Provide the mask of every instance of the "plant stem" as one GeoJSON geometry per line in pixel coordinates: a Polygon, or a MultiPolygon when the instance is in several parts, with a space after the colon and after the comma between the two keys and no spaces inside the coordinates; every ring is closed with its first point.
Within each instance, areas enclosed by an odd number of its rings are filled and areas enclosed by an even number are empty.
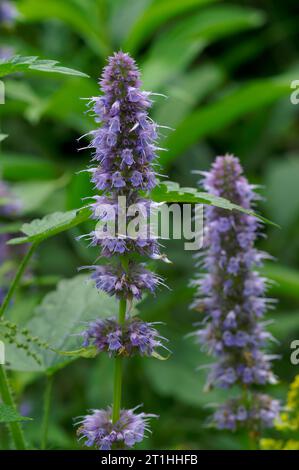
{"type": "Polygon", "coordinates": [[[44,411],[43,418],[42,427],[41,446],[41,450],[45,450],[47,445],[48,430],[49,422],[50,408],[52,391],[53,381],[53,375],[47,375],[47,381],[44,396],[44,402],[43,406],[44,408],[43,413],[44,411]]]}
{"type": "MultiPolygon", "coordinates": [[[[0,390],[2,398],[4,404],[8,405],[16,409],[16,405],[15,405],[11,390],[10,389],[8,378],[4,367],[0,366],[0,390]]],[[[14,443],[17,450],[25,450],[26,448],[25,440],[21,426],[19,422],[13,422],[8,424],[9,425],[14,443]]]]}
{"type": "MultiPolygon", "coordinates": [[[[113,403],[112,422],[114,423],[118,421],[120,416],[121,403],[122,385],[122,357],[120,356],[115,358],[114,379],[114,390],[113,403]]],[[[127,303],[126,299],[121,299],[119,305],[119,324],[122,326],[125,320],[127,303]]]]}
{"type": "MultiPolygon", "coordinates": [[[[33,243],[30,247],[22,261],[16,274],[14,279],[11,284],[8,292],[1,306],[0,311],[0,317],[3,316],[10,302],[15,291],[18,286],[23,273],[38,243],[33,243]]],[[[0,394],[4,403],[16,409],[16,407],[12,393],[9,384],[9,382],[6,371],[4,367],[0,366],[0,394]]],[[[9,423],[9,425],[14,443],[17,450],[21,450],[26,449],[25,439],[23,433],[21,426],[19,422],[12,422],[14,423],[9,423]]]]}
{"type": "Polygon", "coordinates": [[[35,242],[30,247],[23,259],[15,276],[11,284],[7,294],[1,306],[0,311],[0,317],[3,316],[11,300],[14,293],[17,288],[23,273],[36,248],[38,244],[39,243],[35,242]]]}

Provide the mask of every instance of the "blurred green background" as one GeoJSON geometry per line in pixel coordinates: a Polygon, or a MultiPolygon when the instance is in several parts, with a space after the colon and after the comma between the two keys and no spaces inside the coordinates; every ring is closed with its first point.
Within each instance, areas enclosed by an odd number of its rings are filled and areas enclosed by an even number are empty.
{"type": "MultiPolygon", "coordinates": [[[[299,107],[290,103],[291,81],[299,78],[298,2],[273,0],[245,1],[185,0],[21,0],[14,2],[20,13],[14,26],[1,28],[0,43],[12,47],[16,54],[58,60],[65,66],[85,72],[90,79],[51,74],[37,75],[14,75],[6,78],[6,104],[0,106],[1,133],[9,135],[1,144],[0,171],[23,202],[22,222],[48,213],[80,207],[92,192],[87,173],[77,173],[89,163],[89,151],[79,152],[77,139],[95,126],[91,117],[86,114],[86,98],[99,94],[97,82],[108,55],[118,49],[130,52],[140,65],[145,89],[167,95],[167,99],[156,95],[152,116],[160,124],[172,127],[174,131],[164,130],[160,145],[169,149],[161,155],[162,173],[184,186],[196,186],[198,177],[191,171],[207,169],[216,155],[228,152],[239,156],[250,181],[261,186],[260,191],[264,199],[257,208],[265,216],[279,224],[281,229],[265,226],[266,236],[258,244],[276,259],[264,268],[274,282],[270,295],[279,299],[278,308],[268,316],[276,321],[270,327],[280,344],[273,344],[273,352],[282,355],[274,366],[281,383],[268,391],[284,400],[288,386],[299,369],[290,364],[290,342],[299,337],[299,198],[298,119],[299,107]]],[[[171,358],[167,361],[134,358],[125,365],[124,402],[127,408],[143,402],[145,412],[159,413],[160,419],[152,422],[153,434],[141,445],[150,449],[247,449],[248,443],[246,434],[214,431],[205,426],[210,404],[220,401],[231,392],[204,393],[205,371],[196,369],[207,362],[207,358],[186,334],[200,317],[189,309],[194,291],[187,285],[195,273],[191,252],[183,251],[183,242],[168,241],[165,249],[173,265],[157,266],[170,289],[161,289],[156,298],[147,298],[140,307],[144,320],[165,322],[160,331],[170,340],[171,358]]],[[[88,410],[110,404],[112,395],[112,361],[102,355],[95,360],[80,359],[57,372],[54,379],[48,449],[78,449],[72,419],[88,410]]],[[[19,292],[12,309],[12,318],[19,322],[25,321],[47,292],[54,290],[57,280],[76,276],[78,266],[89,264],[97,253],[74,239],[89,228],[83,225],[51,239],[40,246],[31,266],[31,273],[19,292]]],[[[29,436],[36,445],[39,441],[45,376],[36,372],[24,373],[14,373],[13,379],[22,412],[35,419],[25,425],[29,436]]],[[[7,437],[1,429],[1,446],[6,449],[7,437]]]]}

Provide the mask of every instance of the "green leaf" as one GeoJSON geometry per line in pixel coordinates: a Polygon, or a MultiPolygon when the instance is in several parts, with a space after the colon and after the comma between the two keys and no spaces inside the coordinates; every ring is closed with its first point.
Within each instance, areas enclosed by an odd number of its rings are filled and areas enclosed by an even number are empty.
{"type": "Polygon", "coordinates": [[[0,60],[0,77],[3,77],[12,73],[19,72],[26,72],[31,71],[46,72],[79,76],[82,77],[88,77],[88,75],[73,69],[68,68],[57,65],[59,61],[51,60],[41,60],[36,57],[32,56],[30,57],[15,56],[4,60],[0,60]]]}
{"type": "Polygon", "coordinates": [[[118,310],[118,300],[98,291],[86,275],[79,275],[74,278],[60,281],[56,289],[45,296],[41,304],[35,308],[33,317],[23,326],[41,340],[49,345],[49,349],[37,348],[36,352],[41,359],[40,365],[24,352],[13,345],[6,344],[6,358],[8,367],[15,370],[42,371],[49,373],[66,365],[71,361],[85,355],[81,347],[82,339],[78,334],[84,330],[86,322],[94,320],[99,317],[103,318],[116,315],[118,310]]]}
{"type": "Polygon", "coordinates": [[[183,154],[186,150],[200,140],[216,133],[239,119],[250,112],[255,111],[274,102],[283,96],[290,94],[290,80],[288,76],[257,80],[246,84],[215,102],[195,111],[187,117],[169,137],[163,142],[163,146],[167,148],[169,152],[162,154],[160,160],[162,165],[167,165],[178,156],[183,154]]]}
{"type": "Polygon", "coordinates": [[[110,51],[106,36],[106,28],[105,19],[102,17],[100,7],[92,0],[84,0],[84,2],[79,2],[75,0],[21,0],[18,4],[18,9],[27,22],[47,21],[51,18],[57,19],[69,26],[82,37],[85,42],[90,46],[95,54],[102,57],[107,55],[110,51]]]}
{"type": "Polygon", "coordinates": [[[144,42],[160,25],[173,18],[192,10],[213,2],[218,0],[158,0],[143,13],[133,26],[131,31],[128,35],[127,39],[124,45],[124,49],[128,50],[133,53],[136,53],[136,50],[140,49],[144,42]]]}
{"type": "Polygon", "coordinates": [[[215,196],[205,192],[199,192],[196,188],[180,187],[178,183],[170,181],[165,182],[160,182],[158,186],[151,192],[151,197],[155,202],[178,203],[192,203],[210,205],[228,210],[236,210],[256,217],[260,220],[266,223],[277,227],[276,224],[263,217],[259,214],[250,210],[245,209],[242,207],[235,204],[224,198],[215,196]]]}
{"type": "Polygon", "coordinates": [[[14,408],[10,406],[3,403],[0,403],[0,423],[7,423],[23,421],[31,420],[31,418],[21,416],[14,408]]]}
{"type": "Polygon", "coordinates": [[[40,219],[36,219],[31,222],[22,225],[21,230],[25,235],[25,236],[10,240],[9,243],[14,245],[31,242],[40,242],[58,234],[62,232],[70,229],[80,224],[88,219],[90,215],[89,209],[85,208],[81,209],[73,210],[65,212],[58,212],[50,214],[40,219]]]}
{"type": "Polygon", "coordinates": [[[251,9],[238,6],[228,5],[218,5],[190,16],[179,21],[173,26],[161,34],[154,43],[143,66],[143,84],[146,89],[159,89],[161,85],[174,80],[179,71],[184,70],[199,53],[212,42],[246,29],[260,26],[263,22],[264,17],[261,12],[251,9]]]}

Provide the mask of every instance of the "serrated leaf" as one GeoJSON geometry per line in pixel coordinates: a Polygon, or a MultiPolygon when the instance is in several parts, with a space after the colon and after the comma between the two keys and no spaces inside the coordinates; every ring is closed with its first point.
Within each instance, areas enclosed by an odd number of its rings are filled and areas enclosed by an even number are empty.
{"type": "Polygon", "coordinates": [[[14,408],[10,406],[3,403],[0,403],[0,423],[7,423],[23,421],[31,420],[31,418],[21,416],[14,408]]]}
{"type": "Polygon", "coordinates": [[[12,73],[18,72],[35,71],[55,73],[71,75],[83,77],[89,77],[86,74],[76,70],[64,67],[57,65],[59,61],[51,60],[41,60],[34,56],[23,57],[21,56],[13,56],[8,59],[0,60],[0,77],[3,77],[12,73]]]}
{"type": "Polygon", "coordinates": [[[12,239],[8,242],[13,245],[31,242],[39,242],[56,235],[62,232],[70,229],[80,224],[88,219],[90,215],[89,209],[85,208],[64,212],[58,212],[50,214],[40,219],[36,219],[31,222],[22,225],[21,230],[25,235],[25,236],[12,239]]]}
{"type": "Polygon", "coordinates": [[[263,217],[259,214],[250,210],[245,209],[242,207],[235,204],[224,198],[215,196],[205,192],[199,192],[196,188],[180,187],[178,183],[170,181],[162,182],[151,192],[151,197],[155,202],[178,203],[189,203],[209,205],[232,211],[235,210],[251,215],[266,223],[277,227],[276,224],[263,217]]]}
{"type": "Polygon", "coordinates": [[[87,322],[93,321],[97,318],[103,318],[117,315],[118,309],[118,301],[114,298],[107,295],[97,290],[86,275],[78,275],[73,278],[60,281],[56,289],[45,296],[41,304],[35,308],[33,317],[23,325],[30,332],[49,345],[48,349],[36,348],[36,352],[41,360],[40,366],[33,358],[28,357],[23,351],[10,344],[6,344],[6,359],[7,365],[10,369],[28,371],[41,371],[49,373],[65,366],[71,361],[83,356],[82,339],[79,335],[84,329],[87,322]]]}

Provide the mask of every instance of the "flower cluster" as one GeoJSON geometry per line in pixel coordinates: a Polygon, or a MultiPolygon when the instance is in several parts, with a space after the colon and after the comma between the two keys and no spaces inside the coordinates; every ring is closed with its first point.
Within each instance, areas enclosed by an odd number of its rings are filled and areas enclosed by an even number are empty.
{"type": "Polygon", "coordinates": [[[145,433],[149,431],[148,423],[149,419],[156,417],[156,415],[141,413],[136,414],[135,412],[136,408],[128,410],[121,410],[119,420],[115,423],[112,422],[112,411],[110,407],[105,410],[92,410],[92,414],[85,416],[79,423],[78,434],[80,437],[85,439],[85,445],[89,447],[95,446],[101,450],[111,450],[112,444],[117,444],[118,448],[122,446],[129,447],[133,447],[137,443],[143,440],[145,433]]]}
{"type": "Polygon", "coordinates": [[[280,411],[280,401],[273,399],[267,395],[254,393],[251,398],[253,400],[249,403],[244,404],[244,401],[240,399],[233,399],[220,406],[214,414],[214,421],[218,429],[227,429],[232,431],[236,430],[238,426],[245,423],[249,427],[251,431],[260,429],[260,427],[272,427],[274,421],[277,417],[280,411]]]}
{"type": "Polygon", "coordinates": [[[160,336],[157,330],[153,327],[153,323],[145,322],[136,317],[134,318],[128,318],[123,325],[120,325],[115,318],[99,319],[89,325],[87,330],[82,333],[84,340],[83,346],[94,345],[99,352],[107,352],[111,355],[118,355],[131,356],[138,354],[145,356],[151,356],[158,347],[163,347],[161,340],[165,339],[160,336]]]}
{"type": "Polygon", "coordinates": [[[92,266],[93,273],[92,273],[91,278],[95,283],[96,287],[110,295],[114,295],[119,298],[124,296],[128,298],[134,297],[140,300],[144,291],[154,292],[157,285],[161,282],[159,277],[147,269],[141,264],[138,265],[134,263],[130,263],[128,271],[121,264],[114,266],[105,265],[101,266],[92,266]]]}
{"type": "MultiPolygon", "coordinates": [[[[161,278],[149,270],[139,258],[146,257],[154,259],[161,258],[158,241],[150,231],[149,217],[155,206],[146,196],[147,191],[152,190],[157,183],[153,164],[157,149],[157,125],[149,118],[148,111],[152,104],[149,93],[141,90],[140,74],[133,59],[127,53],[119,52],[110,57],[100,80],[101,96],[92,98],[90,103],[96,122],[100,123],[100,127],[92,132],[92,140],[88,147],[93,149],[92,165],[88,170],[95,188],[102,193],[93,197],[90,204],[91,218],[97,222],[95,229],[88,236],[92,245],[100,248],[102,257],[110,259],[108,264],[89,266],[91,276],[96,288],[120,300],[120,306],[131,305],[133,299],[140,300],[145,292],[154,293],[158,285],[163,283],[161,278]],[[129,231],[138,213],[137,230],[129,231]]],[[[85,345],[94,345],[99,352],[105,351],[117,361],[121,361],[121,356],[131,356],[135,354],[150,356],[154,354],[156,348],[162,346],[161,338],[153,325],[128,316],[121,306],[119,321],[113,318],[92,322],[83,334],[85,345]]],[[[102,449],[110,449],[113,444],[121,445],[130,447],[142,440],[148,419],[152,415],[135,414],[133,410],[122,410],[118,419],[118,407],[114,406],[113,410],[97,410],[83,419],[79,434],[87,438],[87,445],[94,445],[102,449]]],[[[119,395],[117,401],[118,405],[120,401],[119,395]]]]}
{"type": "MultiPolygon", "coordinates": [[[[226,388],[237,384],[246,389],[250,386],[275,382],[275,377],[271,370],[271,362],[274,357],[265,353],[265,347],[272,337],[265,329],[265,323],[262,319],[266,309],[271,304],[271,300],[265,298],[267,282],[256,270],[267,256],[253,247],[260,227],[256,218],[250,214],[237,211],[231,212],[215,207],[208,207],[206,213],[205,252],[199,256],[199,264],[207,272],[194,282],[199,292],[192,307],[206,313],[205,320],[196,333],[199,342],[207,352],[217,358],[217,362],[212,365],[208,380],[208,387],[216,386],[226,388]]],[[[206,190],[219,197],[223,197],[249,211],[257,197],[253,189],[244,176],[238,159],[229,155],[216,159],[210,172],[204,174],[204,186],[206,190]]],[[[245,421],[239,420],[241,424],[245,421]]]]}

